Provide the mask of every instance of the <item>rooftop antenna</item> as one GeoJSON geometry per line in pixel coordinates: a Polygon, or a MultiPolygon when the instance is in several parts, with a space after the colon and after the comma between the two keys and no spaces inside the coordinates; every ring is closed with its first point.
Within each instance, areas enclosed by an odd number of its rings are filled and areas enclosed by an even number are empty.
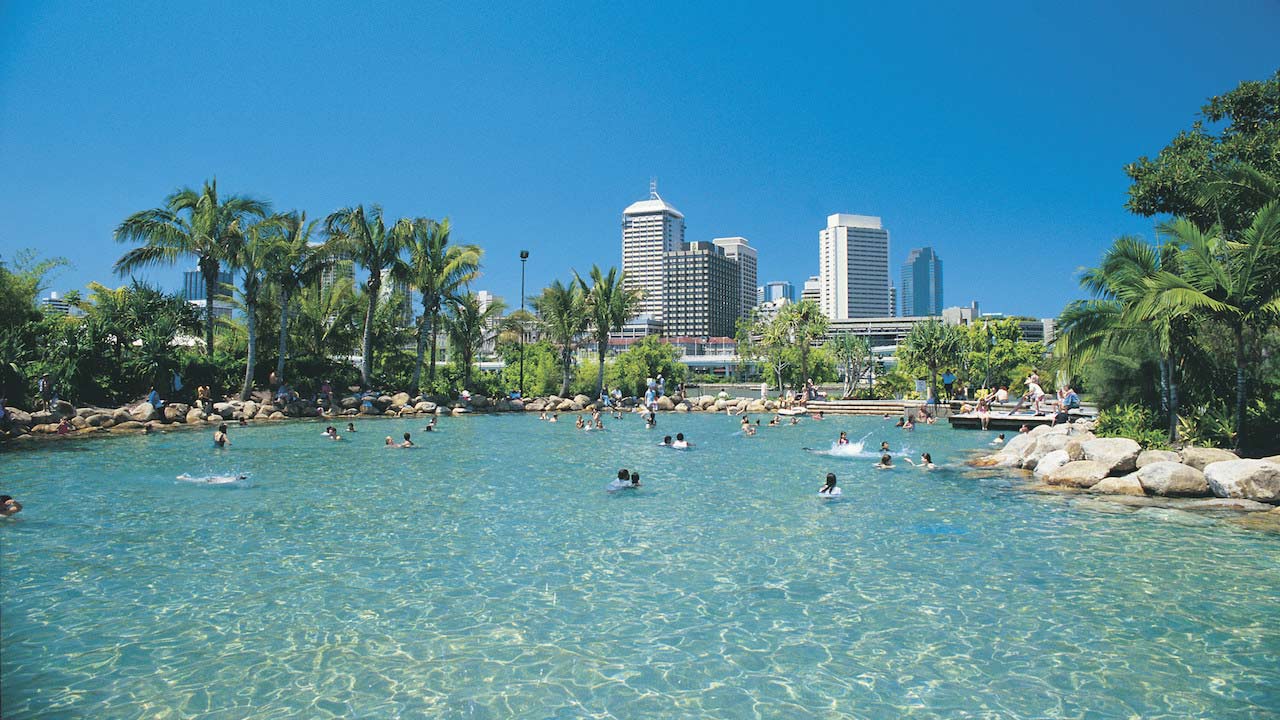
{"type": "Polygon", "coordinates": [[[650,184],[650,199],[660,200],[661,199],[657,191],[657,182],[656,177],[651,177],[650,184]]]}

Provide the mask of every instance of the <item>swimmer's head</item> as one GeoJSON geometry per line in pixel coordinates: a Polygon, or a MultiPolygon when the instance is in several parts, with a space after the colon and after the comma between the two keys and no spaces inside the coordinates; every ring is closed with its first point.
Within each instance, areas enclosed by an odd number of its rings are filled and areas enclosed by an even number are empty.
{"type": "Polygon", "coordinates": [[[930,453],[926,452],[921,455],[922,460],[927,463],[933,463],[930,453]]]}
{"type": "Polygon", "coordinates": [[[227,429],[227,425],[225,424],[220,424],[217,431],[225,433],[227,429]]]}
{"type": "Polygon", "coordinates": [[[632,477],[627,469],[620,469],[617,474],[617,479],[622,480],[628,480],[632,477]]]}
{"type": "Polygon", "coordinates": [[[403,439],[406,441],[410,441],[410,433],[406,431],[403,435],[403,439]]]}
{"type": "Polygon", "coordinates": [[[663,440],[663,444],[667,444],[667,445],[671,444],[672,440],[672,436],[664,436],[663,440]]]}
{"type": "Polygon", "coordinates": [[[385,445],[390,445],[394,444],[394,439],[390,436],[386,436],[385,441],[385,445]]]}
{"type": "Polygon", "coordinates": [[[880,464],[887,466],[891,464],[891,458],[889,454],[883,454],[880,460],[880,464]]]}
{"type": "Polygon", "coordinates": [[[837,476],[833,473],[827,473],[826,478],[826,484],[829,486],[836,486],[837,476]]]}
{"type": "Polygon", "coordinates": [[[682,433],[677,433],[676,438],[677,441],[684,441],[684,437],[682,433]]]}
{"type": "Polygon", "coordinates": [[[632,474],[630,479],[633,486],[636,486],[640,484],[640,475],[638,472],[632,474]]]}

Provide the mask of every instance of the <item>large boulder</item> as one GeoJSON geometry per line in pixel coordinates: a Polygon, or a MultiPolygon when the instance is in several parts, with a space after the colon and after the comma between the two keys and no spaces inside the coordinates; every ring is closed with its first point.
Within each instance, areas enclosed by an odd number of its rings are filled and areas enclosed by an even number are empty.
{"type": "Polygon", "coordinates": [[[1144,488],[1135,473],[1119,477],[1108,477],[1101,480],[1089,488],[1089,492],[1103,494],[1140,496],[1145,495],[1144,488]]]}
{"type": "Polygon", "coordinates": [[[116,425],[114,429],[116,430],[135,431],[141,431],[146,425],[146,423],[138,421],[126,421],[116,425]]]}
{"type": "Polygon", "coordinates": [[[249,400],[244,402],[241,408],[241,411],[246,419],[253,419],[258,413],[261,406],[255,400],[249,400]]]}
{"type": "Polygon", "coordinates": [[[547,407],[547,403],[543,400],[539,399],[535,399],[524,404],[524,408],[526,411],[535,412],[542,412],[547,407]]]}
{"type": "Polygon", "coordinates": [[[1108,474],[1124,474],[1136,470],[1136,463],[1137,457],[1141,450],[1141,446],[1134,440],[1126,438],[1098,438],[1081,443],[1085,460],[1099,462],[1108,465],[1109,469],[1108,474]]]}
{"type": "MultiPolygon", "coordinates": [[[[53,412],[45,410],[33,412],[29,417],[29,421],[32,426],[51,424],[57,425],[61,418],[53,412]]],[[[128,414],[126,411],[126,418],[128,418],[128,414]]]]}
{"type": "Polygon", "coordinates": [[[1204,475],[1214,495],[1229,498],[1241,498],[1274,504],[1280,504],[1280,464],[1264,460],[1231,460],[1211,463],[1204,468],[1204,475]]]}
{"type": "Polygon", "coordinates": [[[421,401],[414,406],[417,411],[421,413],[435,413],[437,406],[435,403],[428,401],[421,401]]]}
{"type": "Polygon", "coordinates": [[[658,398],[656,402],[658,411],[673,411],[675,408],[675,404],[671,398],[665,395],[658,398]]]}
{"type": "Polygon", "coordinates": [[[97,413],[84,418],[90,427],[110,427],[115,424],[110,414],[103,413],[97,413]]]}
{"type": "Polygon", "coordinates": [[[1136,476],[1145,492],[1155,495],[1170,496],[1204,497],[1211,494],[1203,472],[1192,467],[1175,462],[1161,461],[1144,465],[1137,471],[1136,476]]]}
{"type": "Polygon", "coordinates": [[[1226,461],[1239,460],[1238,456],[1230,451],[1216,448],[1186,447],[1181,452],[1181,463],[1203,471],[1211,463],[1226,461]]]}
{"type": "Polygon", "coordinates": [[[1141,452],[1138,457],[1136,463],[1138,470],[1150,464],[1158,462],[1167,462],[1180,463],[1181,459],[1178,453],[1172,451],[1147,449],[1141,452]]]}
{"type": "Polygon", "coordinates": [[[471,406],[476,409],[488,409],[491,405],[491,401],[487,396],[481,395],[473,395],[470,402],[471,406]]]}
{"type": "Polygon", "coordinates": [[[160,419],[160,414],[156,407],[145,401],[131,407],[129,413],[132,420],[142,423],[160,419]]]}
{"type": "Polygon", "coordinates": [[[191,410],[191,406],[181,403],[172,403],[165,406],[163,413],[165,422],[171,423],[175,422],[180,423],[185,422],[187,415],[191,410]]]}
{"type": "Polygon", "coordinates": [[[1018,458],[1020,460],[1033,450],[1037,442],[1038,438],[1034,437],[1028,433],[1020,433],[1009,440],[1002,449],[1000,453],[1018,458]]]}
{"type": "Polygon", "coordinates": [[[342,398],[339,402],[339,404],[342,409],[357,409],[361,404],[361,399],[355,395],[342,398]]]}
{"type": "Polygon", "coordinates": [[[118,424],[132,420],[131,414],[128,408],[122,407],[111,411],[112,417],[116,424],[118,424]]]}
{"type": "Polygon", "coordinates": [[[59,419],[72,417],[76,415],[76,409],[70,402],[63,400],[59,400],[52,406],[52,411],[59,419]]]}
{"type": "Polygon", "coordinates": [[[507,404],[507,410],[517,412],[523,412],[526,408],[524,402],[519,399],[510,399],[507,404]]]}
{"type": "Polygon", "coordinates": [[[391,396],[390,407],[399,409],[398,408],[410,405],[411,398],[407,392],[400,392],[391,396]]]}
{"type": "Polygon", "coordinates": [[[593,402],[589,397],[584,394],[578,394],[573,397],[574,402],[578,404],[583,407],[585,407],[593,402]]]}
{"type": "Polygon", "coordinates": [[[1059,449],[1047,453],[1039,459],[1035,466],[1034,471],[1037,476],[1042,477],[1052,473],[1068,463],[1070,459],[1065,449],[1059,449]]]}
{"type": "Polygon", "coordinates": [[[573,412],[577,410],[581,410],[581,405],[574,406],[576,405],[574,401],[569,399],[565,399],[560,401],[556,404],[555,409],[560,412],[573,412]]]}
{"type": "Polygon", "coordinates": [[[1044,477],[1045,481],[1050,485],[1084,488],[1092,487],[1110,474],[1111,466],[1105,462],[1094,460],[1083,460],[1068,463],[1044,477]]]}
{"type": "Polygon", "coordinates": [[[714,403],[714,409],[717,411],[723,411],[730,405],[726,399],[717,399],[714,403]]]}
{"type": "Polygon", "coordinates": [[[231,418],[236,410],[231,402],[216,402],[213,406],[213,413],[219,415],[224,418],[231,418]]]}
{"type": "Polygon", "coordinates": [[[382,415],[383,411],[375,404],[371,404],[361,407],[359,411],[360,415],[377,416],[382,415]]]}
{"type": "Polygon", "coordinates": [[[199,408],[192,408],[186,413],[184,421],[189,424],[194,423],[199,423],[204,422],[207,417],[207,413],[203,410],[199,408]]]}
{"type": "Polygon", "coordinates": [[[24,427],[30,427],[33,423],[31,414],[23,410],[15,408],[8,408],[10,416],[10,420],[15,426],[24,427]]]}

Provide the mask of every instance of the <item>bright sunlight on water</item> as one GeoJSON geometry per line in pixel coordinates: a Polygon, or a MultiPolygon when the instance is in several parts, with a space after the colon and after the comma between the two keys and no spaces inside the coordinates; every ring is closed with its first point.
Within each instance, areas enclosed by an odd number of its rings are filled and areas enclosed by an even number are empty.
{"type": "Polygon", "coordinates": [[[1219,523],[1185,527],[1155,514],[1100,511],[1096,503],[1014,491],[997,473],[975,474],[960,463],[990,435],[925,425],[908,434],[877,418],[831,418],[739,436],[737,419],[718,415],[665,415],[650,432],[635,415],[591,433],[525,416],[443,418],[436,434],[421,433],[423,420],[357,421],[358,431],[337,444],[321,437],[322,423],[295,423],[231,429],[232,448],[214,450],[208,431],[49,444],[0,457],[5,489],[25,504],[24,513],[0,524],[3,637],[0,670],[4,718],[658,717],[1009,717],[1261,718],[1280,708],[1280,538],[1219,523]],[[874,471],[870,452],[852,458],[804,451],[829,447],[840,429],[872,450],[887,439],[895,451],[930,451],[942,469],[874,471]],[[621,466],[641,471],[643,488],[610,494],[603,489],[621,466]],[[837,472],[844,497],[828,502],[816,494],[827,471],[837,472]],[[659,448],[658,439],[680,430],[696,445],[688,452],[659,448]],[[418,450],[384,450],[383,437],[413,431],[418,450]],[[199,479],[241,473],[249,478],[220,485],[199,479]]]}

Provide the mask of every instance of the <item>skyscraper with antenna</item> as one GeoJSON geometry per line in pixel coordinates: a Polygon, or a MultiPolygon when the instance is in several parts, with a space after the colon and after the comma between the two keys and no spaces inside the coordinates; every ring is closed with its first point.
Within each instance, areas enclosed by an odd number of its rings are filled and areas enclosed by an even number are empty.
{"type": "Polygon", "coordinates": [[[685,225],[683,214],[659,196],[656,179],[651,178],[649,198],[629,205],[623,212],[622,225],[622,269],[626,276],[626,287],[640,290],[643,294],[639,308],[639,314],[661,321],[663,314],[663,254],[680,248],[684,241],[685,225]]]}

